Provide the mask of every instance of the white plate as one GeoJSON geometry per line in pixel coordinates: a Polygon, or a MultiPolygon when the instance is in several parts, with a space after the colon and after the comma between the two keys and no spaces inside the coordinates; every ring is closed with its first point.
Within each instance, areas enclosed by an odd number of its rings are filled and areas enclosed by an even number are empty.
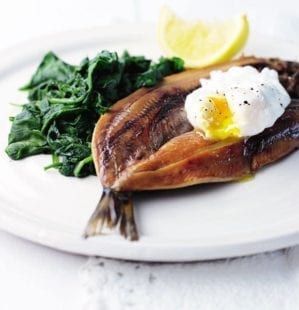
{"type": "MultiPolygon", "coordinates": [[[[186,261],[221,258],[251,254],[294,245],[299,242],[299,177],[298,173],[299,155],[295,153],[278,163],[259,172],[253,180],[248,182],[217,185],[207,185],[172,191],[144,193],[135,195],[136,216],[141,238],[139,242],[129,242],[116,235],[96,237],[84,240],[81,236],[85,226],[101,194],[101,187],[95,176],[84,179],[66,178],[53,171],[45,172],[42,168],[50,162],[50,156],[36,156],[20,161],[11,161],[4,152],[9,128],[8,116],[15,113],[9,103],[14,102],[24,102],[24,95],[16,90],[27,81],[44,53],[51,48],[66,60],[76,62],[87,55],[91,56],[103,49],[120,50],[127,49],[135,53],[140,53],[155,57],[159,54],[151,28],[133,25],[85,30],[45,38],[20,45],[0,54],[0,87],[1,91],[0,136],[0,222],[1,228],[19,236],[57,249],[87,255],[95,255],[134,260],[157,261],[186,261]]],[[[255,36],[255,41],[249,43],[248,52],[258,55],[286,57],[292,59],[296,59],[296,46],[260,36],[255,36]]]]}

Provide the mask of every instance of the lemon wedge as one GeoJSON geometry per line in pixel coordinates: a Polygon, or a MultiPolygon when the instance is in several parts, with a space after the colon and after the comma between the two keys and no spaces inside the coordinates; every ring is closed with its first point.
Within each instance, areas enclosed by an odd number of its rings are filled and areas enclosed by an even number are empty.
{"type": "Polygon", "coordinates": [[[240,15],[234,18],[221,22],[206,23],[201,21],[196,21],[192,22],[186,21],[178,17],[166,6],[161,9],[158,26],[158,38],[160,46],[167,56],[177,56],[182,58],[185,62],[185,66],[191,68],[198,67],[202,67],[230,60],[235,55],[243,48],[247,40],[249,33],[249,24],[246,15],[240,15]]]}

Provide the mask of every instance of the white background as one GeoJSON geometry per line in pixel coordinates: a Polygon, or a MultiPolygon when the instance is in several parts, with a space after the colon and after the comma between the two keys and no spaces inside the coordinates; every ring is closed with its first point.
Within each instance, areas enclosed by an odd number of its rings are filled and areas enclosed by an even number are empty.
{"type": "Polygon", "coordinates": [[[281,35],[291,37],[295,37],[299,35],[295,30],[296,24],[298,27],[298,21],[299,12],[298,1],[294,0],[200,0],[150,0],[69,0],[0,0],[0,47],[3,48],[8,45],[34,37],[41,36],[45,34],[54,33],[72,29],[84,28],[113,23],[129,22],[142,21],[140,22],[156,21],[159,9],[164,4],[172,5],[170,6],[183,17],[196,18],[225,18],[235,14],[245,12],[249,15],[252,27],[266,34],[281,35]]]}
{"type": "MultiPolygon", "coordinates": [[[[173,8],[183,16],[203,18],[223,18],[237,13],[244,12],[248,13],[254,31],[259,31],[280,38],[286,38],[293,41],[299,40],[298,33],[299,6],[297,1],[265,1],[259,0],[236,1],[197,0],[171,1],[125,0],[121,1],[111,0],[87,0],[83,1],[69,0],[53,0],[49,1],[27,0],[0,0],[0,50],[18,43],[36,37],[68,30],[118,23],[142,21],[156,21],[159,8],[163,3],[170,3],[173,8]]],[[[78,277],[78,271],[87,258],[65,254],[30,243],[1,232],[0,239],[0,310],[20,309],[70,309],[74,310],[82,308],[83,300],[82,290],[78,277]]]]}

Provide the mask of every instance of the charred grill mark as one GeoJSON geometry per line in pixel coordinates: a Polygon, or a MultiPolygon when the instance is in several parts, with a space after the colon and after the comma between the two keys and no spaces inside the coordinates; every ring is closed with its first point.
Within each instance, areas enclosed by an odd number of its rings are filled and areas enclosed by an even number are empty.
{"type": "Polygon", "coordinates": [[[189,122],[190,121],[186,121],[186,113],[182,107],[178,107],[173,109],[173,115],[168,115],[163,119],[159,122],[155,122],[151,125],[149,133],[150,138],[151,142],[151,147],[153,151],[156,151],[167,142],[171,139],[177,136],[192,130],[193,128],[189,122]]]}
{"type": "Polygon", "coordinates": [[[265,129],[262,133],[256,136],[250,138],[246,141],[244,151],[244,155],[252,159],[253,157],[266,151],[273,146],[281,141],[286,141],[299,140],[299,108],[298,101],[296,100],[291,103],[291,104],[286,110],[283,116],[270,128],[265,129]]]}
{"type": "Polygon", "coordinates": [[[143,109],[135,118],[126,122],[118,131],[113,133],[114,134],[108,137],[110,138],[105,140],[107,140],[107,144],[105,147],[112,149],[116,143],[120,140],[125,133],[132,129],[136,129],[138,125],[142,127],[142,126],[141,122],[144,121],[145,117],[151,113],[151,111],[155,109],[157,107],[154,105],[149,105],[143,109]]]}
{"type": "Polygon", "coordinates": [[[292,104],[287,108],[290,110],[295,111],[299,110],[299,99],[295,99],[297,100],[292,100],[292,104]]]}
{"type": "Polygon", "coordinates": [[[263,152],[268,148],[272,146],[279,141],[286,140],[299,139],[299,124],[295,124],[295,126],[289,128],[285,128],[275,134],[271,134],[260,137],[251,138],[247,141],[244,153],[246,157],[247,156],[252,157],[252,155],[256,155],[261,153],[263,152]]]}
{"type": "Polygon", "coordinates": [[[187,95],[191,91],[185,92],[178,92],[170,96],[164,96],[161,101],[161,107],[154,118],[152,123],[149,129],[149,139],[151,142],[151,149],[156,152],[160,147],[171,139],[177,136],[192,130],[193,129],[187,118],[184,108],[185,99],[187,95]]]}
{"type": "Polygon", "coordinates": [[[150,153],[152,153],[159,149],[162,145],[172,138],[185,132],[193,129],[187,120],[183,107],[185,98],[190,91],[184,92],[175,89],[171,89],[170,93],[162,93],[162,97],[158,95],[159,99],[153,104],[148,105],[141,111],[137,114],[135,118],[128,121],[116,132],[107,139],[102,149],[102,166],[109,166],[112,158],[115,162],[117,168],[115,172],[118,174],[127,166],[127,163],[133,160],[141,160],[150,153]],[[140,145],[139,137],[145,144],[140,145]],[[118,149],[121,150],[117,156],[115,155],[118,149]],[[124,141],[126,141],[124,146],[124,141]]]}
{"type": "MultiPolygon", "coordinates": [[[[136,138],[142,134],[144,130],[144,126],[142,124],[142,120],[145,121],[145,116],[151,112],[156,106],[149,105],[140,113],[133,119],[128,121],[117,131],[105,138],[104,143],[102,147],[102,160],[101,164],[105,167],[108,166],[111,161],[111,155],[116,153],[115,149],[120,149],[121,154],[117,154],[118,157],[114,156],[113,160],[114,159],[119,166],[117,170],[118,173],[124,168],[126,163],[128,159],[131,159],[132,155],[132,151],[130,151],[134,148],[130,146],[132,139],[136,138]],[[125,134],[129,135],[131,136],[126,139],[125,146],[122,142],[125,134]],[[131,135],[130,134],[130,130],[132,131],[131,135]],[[133,133],[135,136],[134,138],[133,133]]],[[[139,154],[141,151],[139,149],[139,154]]]]}
{"type": "Polygon", "coordinates": [[[191,91],[186,92],[182,92],[178,90],[177,89],[176,93],[170,96],[164,95],[161,99],[160,101],[161,107],[157,114],[155,119],[154,120],[155,123],[158,123],[169,116],[169,114],[174,108],[183,107],[186,97],[191,91]]]}
{"type": "Polygon", "coordinates": [[[142,110],[135,118],[125,123],[121,129],[113,134],[113,135],[109,137],[109,143],[108,147],[113,147],[117,140],[122,138],[120,137],[126,132],[131,129],[136,129],[136,126],[140,124],[144,119],[144,118],[157,108],[159,104],[159,109],[155,115],[158,119],[154,118],[153,121],[157,123],[162,120],[165,116],[171,112],[173,108],[177,107],[178,105],[183,106],[186,97],[188,92],[184,93],[180,93],[178,89],[177,93],[170,95],[166,93],[154,103],[156,104],[149,105],[142,110]]]}

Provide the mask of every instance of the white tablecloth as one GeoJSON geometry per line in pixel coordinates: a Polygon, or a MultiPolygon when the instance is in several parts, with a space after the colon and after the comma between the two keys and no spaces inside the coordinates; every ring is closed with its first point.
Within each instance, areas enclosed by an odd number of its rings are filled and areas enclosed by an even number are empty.
{"type": "Polygon", "coordinates": [[[284,310],[297,310],[299,303],[299,246],[295,248],[243,258],[208,262],[181,264],[146,264],[121,262],[99,258],[92,258],[82,268],[80,274],[81,281],[85,288],[85,310],[103,309],[108,310],[200,310],[284,310]]]}
{"type": "MultiPolygon", "coordinates": [[[[9,235],[0,231],[0,310],[29,309],[57,310],[62,309],[98,309],[102,310],[119,309],[197,309],[211,310],[216,309],[279,309],[298,310],[298,270],[299,248],[240,259],[207,263],[155,265],[129,263],[100,259],[90,259],[87,263],[87,258],[69,255],[36,245],[9,235]]],[[[0,49],[10,46],[18,42],[46,34],[72,29],[126,21],[155,21],[158,9],[162,2],[171,2],[173,7],[184,16],[201,17],[209,16],[226,17],[241,11],[249,13],[253,26],[266,33],[281,38],[288,36],[288,40],[297,40],[299,11],[297,1],[250,0],[242,1],[235,0],[221,1],[214,0],[204,1],[189,0],[183,1],[155,1],[133,0],[121,1],[85,0],[87,1],[59,0],[44,1],[40,0],[12,0],[8,1],[0,0],[0,49]]]]}

